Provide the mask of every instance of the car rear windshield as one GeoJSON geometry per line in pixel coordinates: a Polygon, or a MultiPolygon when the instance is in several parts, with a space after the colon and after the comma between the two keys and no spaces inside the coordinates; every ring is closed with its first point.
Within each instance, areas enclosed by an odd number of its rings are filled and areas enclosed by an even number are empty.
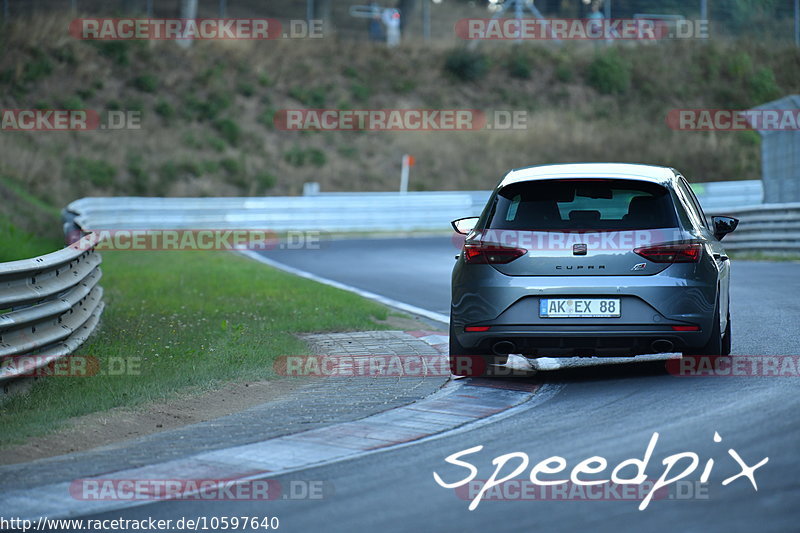
{"type": "Polygon", "coordinates": [[[638,180],[601,179],[586,179],[537,180],[508,185],[499,191],[492,211],[489,216],[487,227],[493,229],[530,230],[630,230],[677,227],[676,216],[668,190],[659,184],[638,180]]]}

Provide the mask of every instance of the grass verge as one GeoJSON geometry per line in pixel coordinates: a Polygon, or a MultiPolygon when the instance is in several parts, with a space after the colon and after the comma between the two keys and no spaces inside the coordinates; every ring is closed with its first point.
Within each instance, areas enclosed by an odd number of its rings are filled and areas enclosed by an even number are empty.
{"type": "Polygon", "coordinates": [[[99,332],[76,353],[98,358],[100,373],[90,377],[53,377],[37,380],[27,393],[8,397],[0,405],[0,446],[16,445],[33,436],[43,435],[64,426],[71,418],[120,406],[135,406],[215,389],[227,382],[275,378],[272,364],[275,356],[305,353],[305,345],[292,334],[301,332],[387,329],[376,321],[387,320],[388,308],[350,293],[293,276],[230,253],[176,252],[104,252],[103,279],[106,307],[99,332]],[[111,368],[122,372],[119,376],[104,373],[111,368]]]}

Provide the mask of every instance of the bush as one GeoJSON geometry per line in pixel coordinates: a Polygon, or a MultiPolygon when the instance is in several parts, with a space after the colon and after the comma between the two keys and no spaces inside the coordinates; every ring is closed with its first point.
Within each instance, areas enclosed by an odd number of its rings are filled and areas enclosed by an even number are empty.
{"type": "Polygon", "coordinates": [[[307,151],[308,158],[310,163],[315,166],[320,167],[324,166],[326,162],[326,157],[325,153],[321,150],[316,148],[309,148],[307,151]]]}
{"type": "Polygon", "coordinates": [[[105,187],[112,184],[116,173],[115,167],[106,161],[81,157],[68,158],[65,165],[65,174],[68,180],[73,182],[88,181],[94,185],[100,187],[105,187]]]}
{"type": "Polygon", "coordinates": [[[732,54],[728,59],[726,69],[731,78],[740,79],[749,74],[752,70],[752,60],[747,52],[738,52],[740,53],[732,54]]]}
{"type": "Polygon", "coordinates": [[[293,87],[288,91],[289,96],[297,100],[307,107],[312,108],[324,108],[326,104],[326,98],[330,88],[321,86],[315,88],[293,87]]]}
{"type": "Polygon", "coordinates": [[[118,41],[88,41],[98,47],[100,54],[109,58],[116,64],[120,66],[127,66],[130,62],[130,51],[133,46],[132,41],[127,41],[122,40],[118,41]]]}
{"type": "Polygon", "coordinates": [[[53,69],[52,63],[44,53],[38,50],[35,50],[31,59],[25,63],[22,76],[22,83],[30,83],[35,82],[51,74],[53,69]]]}
{"type": "Polygon", "coordinates": [[[221,119],[214,122],[214,128],[219,132],[221,137],[229,144],[232,146],[236,146],[239,142],[241,137],[241,130],[237,123],[231,119],[221,119]]]}
{"type": "Polygon", "coordinates": [[[143,92],[152,93],[156,91],[158,84],[157,78],[153,75],[148,74],[144,74],[136,77],[131,81],[131,85],[135,88],[143,92]]]}
{"type": "Polygon", "coordinates": [[[203,100],[192,94],[186,97],[184,104],[190,118],[194,118],[201,121],[211,121],[216,119],[222,111],[226,110],[231,104],[231,100],[229,95],[223,92],[212,92],[203,100]]]}
{"type": "Polygon", "coordinates": [[[266,171],[264,171],[257,174],[254,179],[258,185],[261,190],[268,190],[274,187],[277,181],[277,177],[266,171]]]}
{"type": "Polygon", "coordinates": [[[756,72],[750,80],[749,92],[752,99],[756,105],[768,102],[777,98],[782,94],[776,80],[773,72],[769,67],[764,67],[756,72]]]}
{"type": "Polygon", "coordinates": [[[356,82],[351,85],[351,93],[355,101],[362,102],[366,102],[369,98],[371,94],[370,88],[360,83],[356,82]]]}
{"type": "Polygon", "coordinates": [[[482,78],[488,73],[489,67],[488,59],[482,54],[464,48],[460,48],[450,52],[445,61],[445,71],[461,81],[476,81],[482,78]]]}
{"type": "Polygon", "coordinates": [[[603,94],[615,94],[624,93],[628,90],[631,81],[630,66],[617,52],[612,50],[604,54],[596,55],[588,67],[588,83],[599,92],[603,94]]]}
{"type": "Polygon", "coordinates": [[[255,93],[255,88],[252,83],[246,82],[240,82],[237,86],[237,90],[239,94],[245,97],[252,97],[255,93]]]}
{"type": "Polygon", "coordinates": [[[309,148],[304,150],[298,146],[294,146],[284,154],[284,160],[288,163],[294,166],[299,167],[304,166],[307,162],[318,167],[324,166],[327,162],[327,158],[325,154],[322,150],[315,148],[309,148]]]}
{"type": "Polygon", "coordinates": [[[563,83],[568,83],[572,81],[573,77],[573,71],[569,64],[565,62],[561,62],[556,66],[554,74],[557,80],[563,83]]]}
{"type": "Polygon", "coordinates": [[[304,150],[298,146],[294,146],[284,154],[284,160],[291,165],[296,167],[300,167],[304,165],[306,161],[306,154],[304,150]]]}
{"type": "Polygon", "coordinates": [[[157,114],[167,121],[171,120],[176,114],[174,107],[168,102],[164,100],[159,100],[156,104],[154,109],[157,114]]]}
{"type": "Polygon", "coordinates": [[[258,82],[260,86],[265,87],[266,87],[270,86],[272,82],[269,76],[265,74],[261,74],[258,78],[258,82]]]}
{"type": "Polygon", "coordinates": [[[259,115],[258,120],[262,125],[271,130],[274,129],[274,121],[275,109],[268,107],[259,115]]]}
{"type": "Polygon", "coordinates": [[[219,161],[220,167],[230,176],[240,176],[243,172],[243,166],[238,159],[231,158],[225,158],[219,161]]]}
{"type": "Polygon", "coordinates": [[[210,135],[206,139],[207,145],[212,149],[218,152],[224,152],[226,148],[226,144],[224,140],[218,137],[210,135]]]}
{"type": "Polygon", "coordinates": [[[515,48],[510,58],[508,64],[509,75],[514,78],[523,79],[530,79],[532,71],[529,58],[517,50],[515,48]]]}
{"type": "Polygon", "coordinates": [[[127,158],[127,170],[131,180],[131,185],[132,191],[136,194],[146,194],[148,191],[149,178],[145,169],[142,156],[138,154],[129,154],[127,158]]]}
{"type": "Polygon", "coordinates": [[[85,108],[84,104],[82,100],[77,96],[73,96],[61,101],[59,104],[60,109],[67,110],[80,110],[85,108]]]}

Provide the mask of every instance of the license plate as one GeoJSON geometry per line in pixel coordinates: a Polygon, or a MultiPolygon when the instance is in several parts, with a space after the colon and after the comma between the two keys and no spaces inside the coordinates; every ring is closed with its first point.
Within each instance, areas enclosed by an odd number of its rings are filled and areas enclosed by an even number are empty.
{"type": "Polygon", "coordinates": [[[542,298],[540,302],[539,316],[543,318],[567,318],[576,317],[583,318],[616,317],[620,317],[620,299],[576,298],[542,298]]]}

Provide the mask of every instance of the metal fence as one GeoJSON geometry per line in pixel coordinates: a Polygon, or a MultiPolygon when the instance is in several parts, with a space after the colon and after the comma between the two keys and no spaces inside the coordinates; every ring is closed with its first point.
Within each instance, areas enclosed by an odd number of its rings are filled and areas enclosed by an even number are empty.
{"type": "MultiPolygon", "coordinates": [[[[765,201],[772,203],[800,202],[800,131],[788,129],[784,130],[775,130],[758,130],[762,138],[761,147],[761,174],[764,184],[765,201]]],[[[753,109],[760,110],[796,110],[800,105],[800,95],[790,95],[783,98],[759,106],[753,109]]]]}
{"type": "Polygon", "coordinates": [[[101,256],[93,250],[90,235],[85,237],[78,246],[66,248],[43,256],[0,264],[0,350],[0,380],[28,375],[75,350],[86,340],[96,327],[104,306],[102,299],[104,289],[98,284],[102,274],[100,268],[101,256]]]}
{"type": "MultiPolygon", "coordinates": [[[[605,18],[630,19],[639,16],[689,21],[708,20],[708,38],[748,37],[761,40],[793,42],[797,39],[799,14],[796,0],[731,0],[719,1],[697,0],[557,0],[518,0],[526,17],[532,16],[530,5],[545,18],[586,18],[598,10],[605,18]]],[[[351,7],[372,5],[372,0],[271,0],[197,0],[198,17],[260,17],[301,20],[309,18],[325,19],[327,33],[343,39],[370,40],[370,20],[352,16],[351,7]]],[[[406,39],[423,38],[440,41],[457,41],[453,26],[463,18],[490,18],[507,4],[505,15],[513,16],[516,6],[512,0],[483,1],[467,0],[380,0],[375,2],[381,8],[399,7],[402,12],[403,32],[406,39]]],[[[178,0],[0,0],[2,19],[12,19],[38,13],[71,12],[94,17],[137,16],[175,17],[179,15],[182,2],[178,0]]]]}

